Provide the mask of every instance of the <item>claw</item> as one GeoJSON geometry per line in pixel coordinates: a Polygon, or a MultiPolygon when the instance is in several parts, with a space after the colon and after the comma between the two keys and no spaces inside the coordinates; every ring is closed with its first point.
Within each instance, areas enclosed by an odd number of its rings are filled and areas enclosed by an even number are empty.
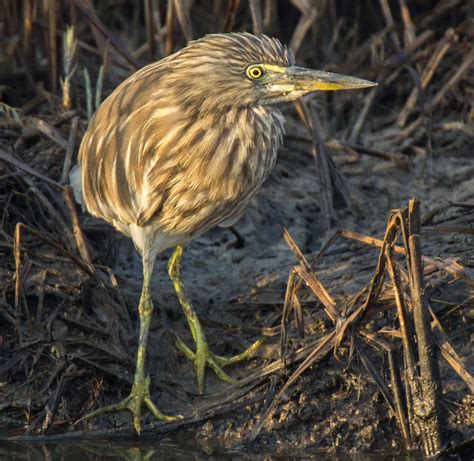
{"type": "Polygon", "coordinates": [[[133,416],[133,422],[136,433],[140,434],[141,430],[141,426],[140,422],[141,418],[141,408],[143,404],[145,405],[157,420],[165,422],[170,422],[182,419],[182,415],[172,416],[166,415],[159,411],[153,402],[150,395],[150,377],[148,376],[141,382],[137,382],[133,384],[131,391],[128,397],[127,397],[119,403],[100,408],[82,417],[74,423],[76,424],[95,417],[103,413],[127,410],[131,411],[133,416]]]}
{"type": "Polygon", "coordinates": [[[206,365],[212,369],[219,379],[230,384],[235,384],[238,382],[224,371],[223,367],[236,363],[251,357],[261,346],[264,342],[264,338],[260,338],[242,353],[228,358],[217,355],[210,351],[208,344],[203,336],[196,343],[196,352],[193,352],[179,337],[176,343],[177,347],[188,359],[194,363],[196,370],[199,393],[203,393],[205,389],[205,369],[206,365]]]}
{"type": "Polygon", "coordinates": [[[242,361],[252,356],[264,342],[264,337],[258,340],[242,353],[229,358],[219,356],[211,352],[198,318],[185,294],[180,275],[181,271],[181,260],[184,249],[183,245],[178,245],[175,249],[168,263],[168,272],[181,305],[188,322],[193,339],[196,345],[196,352],[193,352],[182,340],[178,338],[177,343],[177,347],[187,358],[193,362],[196,368],[198,387],[200,393],[204,393],[205,383],[205,371],[206,365],[210,367],[220,379],[228,383],[233,384],[237,382],[223,370],[223,367],[232,364],[242,361]]]}

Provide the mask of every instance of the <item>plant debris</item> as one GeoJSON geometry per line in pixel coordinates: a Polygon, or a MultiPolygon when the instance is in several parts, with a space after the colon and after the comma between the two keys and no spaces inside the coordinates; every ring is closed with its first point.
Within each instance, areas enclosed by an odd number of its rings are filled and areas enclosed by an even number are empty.
{"type": "Polygon", "coordinates": [[[238,353],[262,335],[267,340],[256,357],[229,370],[240,382],[229,387],[208,376],[208,394],[198,395],[192,368],[174,347],[176,336],[187,339],[186,325],[164,268],[168,254],[159,256],[153,282],[154,304],[159,308],[151,327],[148,368],[153,382],[152,397],[164,412],[184,414],[183,419],[167,425],[144,418],[143,441],[164,434],[194,439],[207,455],[218,447],[275,453],[321,449],[330,451],[411,450],[420,447],[427,456],[469,449],[474,438],[472,333],[474,313],[473,245],[474,171],[471,158],[474,145],[474,61],[472,8],[462,0],[378,2],[370,6],[344,0],[275,2],[271,0],[240,2],[182,1],[146,2],[72,0],[67,2],[6,0],[0,14],[0,212],[0,441],[122,440],[133,435],[128,413],[105,415],[90,423],[74,424],[81,416],[103,404],[117,401],[128,392],[133,375],[141,265],[130,241],[79,209],[68,181],[88,119],[104,97],[137,68],[180,49],[189,40],[208,33],[244,30],[276,36],[293,48],[299,64],[376,81],[379,85],[367,92],[317,95],[281,107],[286,117],[287,135],[273,174],[245,216],[232,230],[215,229],[191,244],[182,263],[186,287],[217,354],[238,353]]]}

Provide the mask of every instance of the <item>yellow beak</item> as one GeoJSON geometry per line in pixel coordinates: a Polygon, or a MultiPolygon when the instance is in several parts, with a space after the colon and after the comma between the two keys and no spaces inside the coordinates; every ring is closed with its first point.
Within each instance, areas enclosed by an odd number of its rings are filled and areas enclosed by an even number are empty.
{"type": "Polygon", "coordinates": [[[293,66],[289,68],[286,74],[289,80],[297,91],[311,92],[314,91],[324,91],[347,90],[364,88],[376,86],[376,83],[366,80],[339,74],[293,66]]]}

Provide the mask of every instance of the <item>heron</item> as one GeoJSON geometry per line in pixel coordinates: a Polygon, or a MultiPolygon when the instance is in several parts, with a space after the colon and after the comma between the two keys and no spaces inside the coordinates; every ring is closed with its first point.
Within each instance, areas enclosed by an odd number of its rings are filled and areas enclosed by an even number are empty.
{"type": "Polygon", "coordinates": [[[209,35],[189,43],[180,51],[140,69],[119,85],[101,104],[91,119],[79,149],[78,172],[83,204],[89,213],[104,220],[132,239],[143,263],[143,284],[139,304],[139,332],[135,374],[130,394],[121,402],[101,408],[80,419],[87,419],[105,412],[131,410],[135,432],[140,433],[141,410],[144,405],[157,420],[169,422],[179,417],[163,414],[152,401],[149,376],[145,373],[145,364],[148,336],[153,310],[150,283],[156,256],[168,248],[175,248],[168,264],[168,272],[185,315],[195,344],[193,349],[178,338],[177,346],[195,366],[199,393],[204,391],[206,367],[210,368],[225,382],[234,382],[223,367],[251,357],[261,344],[259,339],[241,354],[228,358],[216,355],[211,351],[204,330],[185,292],[181,278],[181,261],[185,245],[215,226],[231,226],[239,219],[272,170],[284,133],[284,117],[276,105],[295,100],[311,92],[367,88],[376,84],[367,80],[296,66],[293,52],[275,38],[242,32],[209,35]]]}

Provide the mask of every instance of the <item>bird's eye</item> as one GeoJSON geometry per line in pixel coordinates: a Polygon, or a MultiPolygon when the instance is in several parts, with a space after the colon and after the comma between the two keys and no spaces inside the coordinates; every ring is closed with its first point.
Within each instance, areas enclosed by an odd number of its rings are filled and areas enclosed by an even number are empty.
{"type": "Polygon", "coordinates": [[[246,70],[246,74],[250,79],[254,80],[259,79],[264,75],[265,71],[261,66],[255,65],[251,65],[253,66],[249,66],[246,70]]]}

